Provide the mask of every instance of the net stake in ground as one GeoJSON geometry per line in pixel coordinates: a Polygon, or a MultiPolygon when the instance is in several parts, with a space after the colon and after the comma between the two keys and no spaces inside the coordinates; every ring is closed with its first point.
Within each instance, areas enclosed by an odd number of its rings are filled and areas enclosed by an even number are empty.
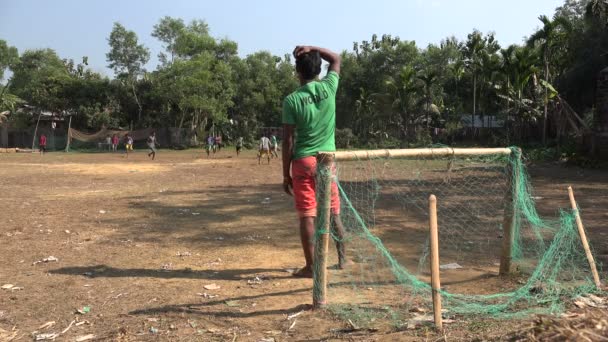
{"type": "Polygon", "coordinates": [[[437,201],[435,195],[430,195],[429,200],[429,218],[431,261],[431,276],[432,294],[434,318],[435,325],[438,330],[443,330],[441,313],[442,309],[441,304],[440,283],[439,252],[437,213],[437,201]]]}
{"type": "Polygon", "coordinates": [[[591,252],[579,211],[574,197],[573,190],[569,185],[568,190],[571,206],[575,214],[576,223],[583,247],[592,272],[595,284],[598,290],[600,291],[601,285],[595,262],[593,256],[591,252]]]}
{"type": "Polygon", "coordinates": [[[319,308],[327,304],[327,261],[329,238],[331,215],[331,192],[332,176],[333,154],[318,154],[317,159],[318,171],[317,169],[318,185],[317,191],[320,193],[317,214],[317,220],[315,238],[313,280],[313,308],[319,308]]]}

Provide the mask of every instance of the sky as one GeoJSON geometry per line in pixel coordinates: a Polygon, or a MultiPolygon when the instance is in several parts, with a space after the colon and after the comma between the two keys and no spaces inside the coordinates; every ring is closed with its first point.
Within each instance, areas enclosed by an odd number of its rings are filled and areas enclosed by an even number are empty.
{"type": "Polygon", "coordinates": [[[237,42],[241,57],[264,49],[280,57],[291,52],[296,45],[317,45],[339,51],[352,49],[354,41],[370,40],[373,34],[398,36],[403,40],[414,40],[421,48],[453,35],[462,40],[475,28],[483,32],[494,32],[501,45],[520,43],[539,26],[538,16],[542,14],[552,16],[556,7],[562,4],[564,0],[337,0],[330,1],[224,0],[0,0],[0,38],[19,49],[20,53],[27,49],[54,48],[61,58],[71,58],[80,63],[82,56],[89,56],[89,65],[93,70],[110,76],[113,72],[108,69],[105,55],[109,50],[107,39],[116,20],[137,34],[141,42],[151,50],[151,56],[147,69],[155,69],[162,46],[151,34],[154,25],[164,16],[180,17],[187,22],[193,19],[203,19],[209,24],[213,37],[228,38],[237,42]]]}

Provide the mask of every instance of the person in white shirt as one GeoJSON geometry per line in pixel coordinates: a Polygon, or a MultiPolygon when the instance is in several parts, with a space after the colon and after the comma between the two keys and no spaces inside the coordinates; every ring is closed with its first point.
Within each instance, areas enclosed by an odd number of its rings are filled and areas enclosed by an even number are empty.
{"type": "Polygon", "coordinates": [[[264,134],[261,138],[260,140],[259,147],[258,160],[258,164],[261,164],[261,159],[263,154],[265,154],[267,158],[268,162],[269,165],[271,157],[270,152],[270,147],[271,143],[269,138],[264,134]]]}
{"type": "Polygon", "coordinates": [[[237,157],[238,157],[243,147],[244,143],[244,139],[243,137],[239,137],[236,142],[236,149],[237,157]]]}
{"type": "Polygon", "coordinates": [[[110,135],[107,135],[106,140],[105,138],[105,142],[108,147],[108,151],[112,151],[112,141],[110,135]]]}
{"type": "Polygon", "coordinates": [[[150,153],[148,153],[148,157],[151,157],[153,161],[155,159],[156,151],[156,145],[158,145],[155,134],[155,132],[152,132],[148,138],[147,141],[148,146],[150,150],[150,153]]]}

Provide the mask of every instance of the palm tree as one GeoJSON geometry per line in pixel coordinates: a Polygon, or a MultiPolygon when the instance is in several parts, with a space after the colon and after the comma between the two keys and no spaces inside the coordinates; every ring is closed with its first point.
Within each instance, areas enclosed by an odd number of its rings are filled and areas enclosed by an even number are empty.
{"type": "Polygon", "coordinates": [[[434,89],[437,83],[438,79],[438,74],[431,70],[424,70],[419,73],[417,77],[421,82],[419,87],[422,97],[420,101],[421,106],[426,117],[427,128],[429,127],[431,119],[431,115],[438,114],[438,107],[434,103],[434,89]]]}
{"type": "Polygon", "coordinates": [[[604,0],[591,0],[587,6],[586,13],[589,16],[595,16],[603,20],[607,20],[608,18],[608,3],[604,0]]]}
{"type": "MultiPolygon", "coordinates": [[[[517,46],[513,44],[506,49],[501,49],[500,53],[501,57],[501,65],[500,65],[504,78],[504,85],[502,95],[507,97],[511,95],[512,85],[511,85],[513,74],[515,73],[514,69],[516,65],[516,60],[515,53],[517,46]]],[[[506,118],[505,122],[508,122],[508,118],[510,114],[510,106],[511,102],[507,98],[506,103],[506,118]]],[[[509,134],[507,131],[507,137],[509,134]]],[[[507,129],[509,127],[507,124],[507,129]]]]}
{"type": "Polygon", "coordinates": [[[374,129],[373,128],[375,120],[375,110],[376,105],[372,97],[362,88],[360,88],[359,98],[355,102],[355,116],[353,124],[353,127],[356,135],[365,137],[367,140],[369,131],[374,129]],[[369,127],[365,127],[365,123],[369,123],[369,127]]]}
{"type": "MultiPolygon", "coordinates": [[[[481,79],[479,92],[483,97],[479,104],[485,104],[483,108],[487,111],[491,102],[492,97],[495,93],[495,84],[500,72],[500,56],[496,53],[500,50],[500,46],[495,39],[493,34],[489,34],[485,39],[485,47],[481,55],[481,74],[480,72],[481,79]]],[[[482,127],[485,127],[484,111],[480,111],[481,117],[482,127]]]]}
{"type": "Polygon", "coordinates": [[[468,35],[468,39],[463,52],[465,57],[465,64],[473,76],[473,100],[472,123],[473,125],[477,107],[477,88],[478,74],[481,69],[481,61],[483,52],[485,48],[485,42],[480,32],[476,30],[474,32],[468,35]]]}
{"type": "Polygon", "coordinates": [[[533,49],[522,47],[517,47],[514,52],[514,63],[511,83],[512,85],[511,91],[507,98],[515,104],[514,113],[516,115],[516,119],[520,122],[520,128],[518,131],[519,139],[521,142],[521,137],[524,119],[528,119],[523,116],[527,113],[531,113],[536,115],[536,110],[532,104],[532,100],[524,97],[525,94],[532,80],[539,71],[536,66],[538,61],[538,57],[533,49]]]}
{"type": "MultiPolygon", "coordinates": [[[[571,30],[572,26],[569,20],[563,17],[556,17],[553,21],[543,14],[539,19],[543,24],[542,28],[531,36],[528,40],[528,47],[538,46],[541,50],[544,68],[544,79],[548,82],[550,82],[551,73],[550,72],[550,65],[553,53],[562,35],[571,30]]],[[[542,137],[543,144],[546,144],[548,113],[548,96],[547,89],[545,89],[544,100],[543,130],[542,137]]]]}
{"type": "Polygon", "coordinates": [[[12,112],[16,110],[18,106],[24,102],[22,99],[12,94],[7,91],[8,83],[0,92],[0,124],[4,123],[8,119],[8,115],[12,112]]]}
{"type": "Polygon", "coordinates": [[[391,76],[386,80],[385,85],[387,89],[387,93],[383,94],[384,102],[389,102],[390,108],[400,116],[402,127],[402,135],[409,139],[410,134],[410,124],[417,120],[412,116],[415,112],[417,105],[418,94],[420,90],[419,80],[413,67],[408,65],[402,68],[399,74],[395,76],[391,76]]]}

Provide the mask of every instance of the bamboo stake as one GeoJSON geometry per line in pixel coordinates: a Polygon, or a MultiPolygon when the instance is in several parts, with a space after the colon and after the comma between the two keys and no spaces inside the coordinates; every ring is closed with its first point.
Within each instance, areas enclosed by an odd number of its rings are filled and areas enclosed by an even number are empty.
{"type": "Polygon", "coordinates": [[[504,155],[510,155],[512,151],[508,148],[421,148],[419,149],[405,149],[383,150],[370,150],[352,151],[330,152],[323,152],[320,154],[333,154],[336,161],[369,160],[367,159],[382,158],[394,158],[417,157],[435,157],[458,156],[481,156],[501,154],[504,155]]]}
{"type": "Polygon", "coordinates": [[[435,326],[439,330],[443,330],[441,313],[442,309],[441,304],[440,283],[439,262],[439,257],[437,213],[437,207],[436,209],[437,201],[435,195],[430,195],[429,200],[429,216],[430,238],[431,262],[431,272],[432,294],[434,317],[435,326]]]}
{"type": "Polygon", "coordinates": [[[319,308],[327,304],[327,265],[331,211],[331,195],[332,175],[333,155],[329,154],[319,154],[317,158],[319,181],[319,186],[318,191],[322,191],[323,196],[320,197],[320,203],[318,204],[317,217],[318,222],[322,222],[323,226],[317,224],[317,228],[314,252],[313,285],[313,308],[319,308]]]}
{"type": "Polygon", "coordinates": [[[569,185],[568,190],[571,206],[575,213],[575,217],[579,233],[584,250],[592,272],[595,284],[599,291],[601,284],[594,259],[590,249],[588,241],[580,215],[577,204],[574,197],[573,190],[569,185]]]}
{"type": "MultiPolygon", "coordinates": [[[[514,229],[517,224],[517,219],[519,214],[517,209],[518,193],[520,178],[519,168],[517,166],[521,162],[517,161],[515,164],[516,168],[511,162],[508,166],[507,189],[504,200],[505,208],[504,207],[503,226],[503,233],[502,248],[499,271],[499,275],[505,276],[511,273],[512,263],[512,250],[514,239],[514,229]]],[[[521,159],[521,150],[517,157],[521,159]]]]}

